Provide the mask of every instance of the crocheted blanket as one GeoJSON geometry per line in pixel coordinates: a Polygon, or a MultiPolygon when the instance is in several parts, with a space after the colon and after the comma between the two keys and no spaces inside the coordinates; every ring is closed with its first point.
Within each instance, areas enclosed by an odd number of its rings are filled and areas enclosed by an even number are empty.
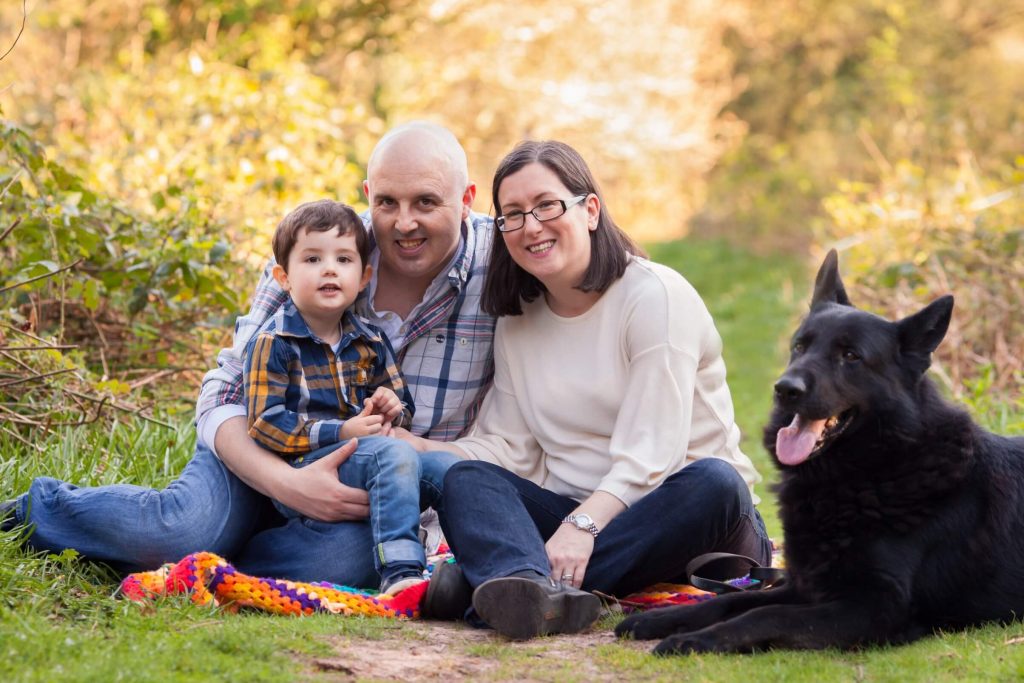
{"type": "MultiPolygon", "coordinates": [[[[420,604],[429,584],[423,583],[391,596],[367,590],[323,582],[309,583],[251,576],[238,571],[220,556],[205,551],[191,554],[174,564],[167,564],[157,570],[130,574],[120,584],[119,595],[135,601],[145,601],[167,595],[188,595],[194,604],[219,606],[234,612],[245,607],[280,615],[302,615],[320,612],[344,615],[361,615],[402,619],[419,618],[420,604]]],[[[626,612],[703,601],[715,595],[688,585],[659,583],[643,591],[619,599],[602,595],[605,600],[619,604],[626,612]]],[[[441,563],[454,561],[449,552],[431,558],[428,573],[441,563]]],[[[737,585],[749,585],[750,579],[735,579],[737,585]]]]}

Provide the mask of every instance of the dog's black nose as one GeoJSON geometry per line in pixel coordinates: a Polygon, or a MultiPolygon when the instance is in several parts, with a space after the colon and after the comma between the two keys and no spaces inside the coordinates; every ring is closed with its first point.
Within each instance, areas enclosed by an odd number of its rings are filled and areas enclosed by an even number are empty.
{"type": "Polygon", "coordinates": [[[778,380],[774,386],[775,395],[777,399],[784,401],[793,401],[799,399],[806,393],[807,389],[805,382],[800,377],[790,376],[784,376],[778,380]]]}

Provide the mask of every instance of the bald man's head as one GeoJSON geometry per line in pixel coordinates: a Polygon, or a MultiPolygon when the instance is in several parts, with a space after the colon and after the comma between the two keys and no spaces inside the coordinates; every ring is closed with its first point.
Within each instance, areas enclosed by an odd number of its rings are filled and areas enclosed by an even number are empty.
{"type": "Polygon", "coordinates": [[[385,134],[378,142],[370,156],[367,168],[368,180],[371,180],[376,167],[390,159],[412,155],[420,159],[432,159],[439,170],[450,173],[453,183],[460,188],[465,187],[469,181],[467,157],[464,150],[452,132],[443,126],[425,121],[413,121],[394,128],[385,134]]]}

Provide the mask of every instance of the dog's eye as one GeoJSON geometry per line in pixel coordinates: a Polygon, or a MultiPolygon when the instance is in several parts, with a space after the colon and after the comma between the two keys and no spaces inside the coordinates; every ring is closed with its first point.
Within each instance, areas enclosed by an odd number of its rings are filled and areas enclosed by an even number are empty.
{"type": "Polygon", "coordinates": [[[801,342],[795,342],[792,346],[792,354],[799,354],[803,353],[806,349],[805,344],[801,342]]]}
{"type": "Polygon", "coordinates": [[[847,349],[842,352],[842,357],[843,361],[852,363],[861,360],[861,356],[851,349],[847,349]]]}

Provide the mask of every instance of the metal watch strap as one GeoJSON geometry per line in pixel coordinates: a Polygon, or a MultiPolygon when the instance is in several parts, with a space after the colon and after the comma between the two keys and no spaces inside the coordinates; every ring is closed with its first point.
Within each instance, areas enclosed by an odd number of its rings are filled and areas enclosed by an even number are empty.
{"type": "Polygon", "coordinates": [[[595,538],[597,538],[599,534],[599,530],[592,520],[589,524],[584,524],[577,520],[577,516],[570,514],[562,520],[562,524],[570,524],[579,530],[588,532],[595,538]]]}

